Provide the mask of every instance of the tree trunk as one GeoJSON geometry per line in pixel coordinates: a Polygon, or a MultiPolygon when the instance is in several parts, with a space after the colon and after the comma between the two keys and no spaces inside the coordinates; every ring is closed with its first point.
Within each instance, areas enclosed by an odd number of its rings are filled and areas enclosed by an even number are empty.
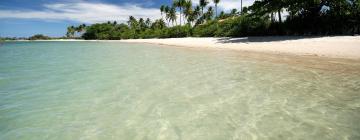
{"type": "Polygon", "coordinates": [[[356,32],[356,25],[355,25],[352,30],[352,35],[355,36],[356,32]]]}
{"type": "Polygon", "coordinates": [[[216,14],[215,18],[216,17],[218,16],[217,8],[217,4],[215,4],[216,14]]]}
{"type": "Polygon", "coordinates": [[[279,9],[278,12],[279,19],[279,23],[282,23],[281,13],[281,9],[279,9]]]}
{"type": "Polygon", "coordinates": [[[182,19],[181,21],[182,15],[181,17],[182,13],[181,15],[182,11],[182,8],[180,6],[180,27],[182,24],[182,19]]]}
{"type": "Polygon", "coordinates": [[[240,14],[242,14],[243,10],[243,1],[241,0],[241,9],[240,14]]]}

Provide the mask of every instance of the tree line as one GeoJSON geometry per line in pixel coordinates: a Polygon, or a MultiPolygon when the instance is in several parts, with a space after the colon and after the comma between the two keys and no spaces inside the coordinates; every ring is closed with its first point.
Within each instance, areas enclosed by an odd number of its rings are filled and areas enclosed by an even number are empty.
{"type": "Polygon", "coordinates": [[[0,41],[8,41],[23,40],[44,40],[59,39],[68,39],[64,37],[51,37],[41,34],[35,34],[35,35],[28,37],[0,37],[0,41]]]}
{"type": "Polygon", "coordinates": [[[198,37],[231,37],[254,36],[281,35],[351,35],[360,33],[360,0],[256,0],[251,6],[243,7],[241,1],[240,10],[234,8],[228,12],[218,11],[218,5],[222,0],[199,0],[199,5],[194,5],[191,0],[173,0],[172,5],[162,5],[159,9],[162,17],[153,21],[148,18],[146,19],[141,18],[137,19],[131,15],[126,23],[110,22],[93,24],[88,26],[84,24],[77,27],[71,26],[67,29],[67,37],[74,38],[76,33],[80,34],[83,39],[108,39],[112,40],[125,39],[152,38],[198,37]],[[211,1],[215,7],[210,6],[211,1]],[[287,13],[284,19],[284,13],[287,13]]]}

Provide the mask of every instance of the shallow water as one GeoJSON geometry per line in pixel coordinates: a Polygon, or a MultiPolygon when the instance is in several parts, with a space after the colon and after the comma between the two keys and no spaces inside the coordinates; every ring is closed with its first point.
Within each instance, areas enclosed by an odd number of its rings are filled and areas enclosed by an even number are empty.
{"type": "Polygon", "coordinates": [[[95,42],[8,42],[0,46],[0,140],[30,140],[53,139],[58,140],[91,139],[120,139],[151,140],[156,139],[173,140],[185,140],[272,139],[276,140],[287,139],[332,139],[337,140],[344,139],[359,140],[360,134],[360,62],[347,60],[256,54],[219,50],[203,50],[149,45],[95,42]]]}

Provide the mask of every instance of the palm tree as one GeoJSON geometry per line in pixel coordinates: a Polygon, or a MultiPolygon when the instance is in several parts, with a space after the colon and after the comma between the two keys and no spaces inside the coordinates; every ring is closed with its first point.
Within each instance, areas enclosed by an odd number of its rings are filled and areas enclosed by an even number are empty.
{"type": "Polygon", "coordinates": [[[67,32],[66,35],[69,39],[70,38],[74,37],[75,33],[75,31],[76,31],[74,26],[71,26],[67,28],[67,32]]]}
{"type": "MultiPolygon", "coordinates": [[[[196,20],[200,17],[201,13],[200,9],[201,11],[201,7],[198,5],[197,5],[194,10],[193,15],[194,20],[196,20]]],[[[198,21],[198,23],[199,23],[199,22],[198,21]]]]}
{"type": "Polygon", "coordinates": [[[181,5],[180,0],[173,0],[173,5],[172,5],[175,9],[179,7],[180,9],[180,25],[181,23],[181,5]]]}
{"type": "Polygon", "coordinates": [[[127,22],[130,27],[131,28],[135,28],[137,25],[137,20],[132,16],[130,16],[129,19],[129,21],[127,22]]]}
{"type": "Polygon", "coordinates": [[[198,16],[196,17],[200,16],[201,12],[200,14],[201,8],[198,4],[194,9],[194,14],[198,16]]]}
{"type": "Polygon", "coordinates": [[[205,19],[207,20],[211,20],[214,14],[214,11],[212,7],[210,6],[207,11],[205,15],[205,19]]]}
{"type": "Polygon", "coordinates": [[[238,11],[237,13],[237,8],[236,10],[235,8],[231,10],[230,15],[233,16],[237,15],[238,11]]]}
{"type": "Polygon", "coordinates": [[[194,21],[195,21],[196,18],[194,13],[193,10],[190,14],[190,15],[187,16],[187,25],[188,23],[191,27],[192,26],[194,21]]]}
{"type": "Polygon", "coordinates": [[[151,24],[150,28],[154,30],[155,29],[162,29],[166,27],[166,23],[162,20],[164,19],[156,19],[158,20],[154,20],[156,21],[152,23],[151,24]]]}
{"type": "Polygon", "coordinates": [[[281,12],[283,7],[284,8],[286,4],[287,3],[283,0],[277,0],[273,2],[272,5],[274,6],[272,6],[274,9],[278,14],[279,22],[282,23],[281,12]]]}
{"type": "Polygon", "coordinates": [[[152,24],[150,18],[147,18],[145,22],[146,26],[146,28],[149,28],[151,25],[152,24]]]}
{"type": "Polygon", "coordinates": [[[209,2],[206,0],[200,0],[199,2],[200,8],[201,6],[202,16],[204,13],[203,9],[207,6],[209,2]]]}
{"type": "Polygon", "coordinates": [[[168,15],[169,13],[169,18],[172,22],[172,23],[174,27],[174,22],[175,22],[177,26],[176,18],[177,20],[176,12],[176,8],[175,7],[171,7],[169,12],[168,15]]]}
{"type": "Polygon", "coordinates": [[[162,18],[163,18],[163,12],[165,12],[165,8],[166,6],[165,5],[161,5],[160,9],[162,18]]]}
{"type": "Polygon", "coordinates": [[[139,21],[139,26],[140,30],[144,31],[146,28],[146,24],[144,19],[142,18],[140,18],[139,21]]]}
{"type": "Polygon", "coordinates": [[[223,11],[221,11],[219,16],[217,17],[220,19],[224,19],[225,17],[225,12],[223,11]]]}
{"type": "Polygon", "coordinates": [[[218,15],[217,10],[217,6],[220,1],[221,0],[213,0],[213,1],[215,4],[215,9],[216,11],[215,10],[216,14],[215,16],[217,17],[218,15]]]}
{"type": "Polygon", "coordinates": [[[175,0],[173,1],[173,5],[175,8],[179,8],[180,12],[179,11],[180,15],[180,27],[182,23],[182,22],[181,18],[182,20],[182,11],[183,13],[182,9],[184,6],[186,2],[185,0],[175,0]]]}
{"type": "Polygon", "coordinates": [[[136,33],[138,30],[138,23],[136,19],[137,18],[135,18],[132,16],[130,16],[129,19],[129,21],[127,22],[133,32],[133,38],[136,38],[136,33]]]}
{"type": "Polygon", "coordinates": [[[192,3],[191,0],[187,0],[184,5],[184,17],[187,19],[188,23],[192,22],[192,19],[190,19],[192,16],[193,11],[192,7],[192,3]]]}
{"type": "MultiPolygon", "coordinates": [[[[255,9],[259,9],[259,11],[263,11],[265,13],[270,13],[271,17],[274,17],[274,14],[276,15],[277,12],[278,16],[278,19],[280,23],[282,22],[281,13],[282,9],[285,7],[286,3],[284,0],[275,0],[269,1],[271,0],[267,0],[263,1],[260,1],[256,3],[253,4],[254,9],[256,6],[257,8],[255,9]],[[262,8],[259,8],[260,7],[262,8]]],[[[272,19],[274,22],[274,18],[272,19]]],[[[242,10],[241,12],[243,12],[242,10]]]]}
{"type": "Polygon", "coordinates": [[[83,33],[86,28],[86,25],[84,24],[79,25],[78,27],[74,27],[74,32],[83,33]]]}
{"type": "Polygon", "coordinates": [[[170,15],[169,17],[170,13],[169,15],[170,11],[170,7],[169,6],[165,6],[165,10],[164,8],[165,14],[165,18],[167,22],[168,27],[169,25],[170,15]]]}

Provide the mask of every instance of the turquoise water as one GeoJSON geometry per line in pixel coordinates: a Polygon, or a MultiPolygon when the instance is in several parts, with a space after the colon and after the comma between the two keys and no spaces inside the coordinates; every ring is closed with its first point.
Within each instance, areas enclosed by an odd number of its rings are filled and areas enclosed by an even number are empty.
{"type": "Polygon", "coordinates": [[[275,56],[235,52],[220,50],[204,50],[136,44],[89,42],[8,42],[0,45],[0,140],[91,140],[95,139],[174,140],[185,140],[272,139],[276,140],[287,139],[331,139],[336,140],[345,139],[360,140],[360,61],[354,61],[284,56],[275,56]]]}

